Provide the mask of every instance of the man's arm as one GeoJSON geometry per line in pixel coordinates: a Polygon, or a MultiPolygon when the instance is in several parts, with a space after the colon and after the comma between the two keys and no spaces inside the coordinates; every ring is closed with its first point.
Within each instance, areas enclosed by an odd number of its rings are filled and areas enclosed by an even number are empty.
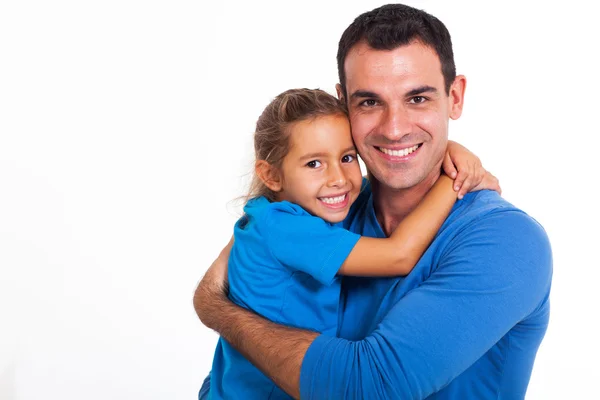
{"type": "Polygon", "coordinates": [[[299,379],[303,398],[424,398],[445,386],[476,361],[515,325],[537,308],[548,292],[551,278],[551,253],[547,238],[541,227],[524,214],[512,211],[493,214],[474,222],[472,227],[452,240],[453,247],[437,269],[424,283],[397,302],[373,333],[362,340],[354,342],[276,325],[229,303],[211,271],[219,262],[213,265],[198,288],[195,300],[197,312],[204,323],[218,332],[285,391],[295,397],[299,397],[299,379]]]}
{"type": "Polygon", "coordinates": [[[201,321],[208,327],[216,331],[254,365],[272,380],[283,390],[295,398],[300,398],[299,380],[302,361],[308,348],[319,333],[292,328],[276,324],[244,308],[237,306],[227,298],[226,293],[227,262],[233,242],[233,237],[209,269],[199,284],[194,296],[194,307],[201,321]]]}
{"type": "Polygon", "coordinates": [[[551,252],[547,236],[541,227],[524,213],[516,211],[501,211],[489,214],[473,221],[455,236],[447,238],[449,244],[434,271],[422,284],[409,292],[393,306],[374,331],[362,340],[351,342],[323,336],[317,337],[306,353],[302,366],[301,383],[302,398],[310,399],[333,398],[341,393],[348,399],[371,398],[407,398],[422,399],[442,389],[478,360],[517,324],[532,315],[545,314],[547,310],[542,307],[549,292],[552,272],[551,252]]]}

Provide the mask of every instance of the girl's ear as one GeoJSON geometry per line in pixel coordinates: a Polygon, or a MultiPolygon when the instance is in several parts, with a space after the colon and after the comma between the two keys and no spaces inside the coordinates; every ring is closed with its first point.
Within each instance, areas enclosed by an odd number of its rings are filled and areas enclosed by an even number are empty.
{"type": "Polygon", "coordinates": [[[280,192],[282,189],[282,177],[279,169],[273,166],[264,160],[258,160],[255,164],[255,171],[260,180],[271,190],[274,192],[280,192]]]}

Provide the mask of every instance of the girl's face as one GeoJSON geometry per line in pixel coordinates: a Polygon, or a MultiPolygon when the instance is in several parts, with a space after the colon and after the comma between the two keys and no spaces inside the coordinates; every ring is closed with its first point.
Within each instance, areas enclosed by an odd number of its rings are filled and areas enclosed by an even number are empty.
{"type": "Polygon", "coordinates": [[[286,200],[299,205],[312,214],[332,223],[341,222],[348,213],[351,204],[357,199],[362,183],[362,177],[355,147],[353,143],[348,119],[342,115],[330,115],[296,123],[291,127],[290,140],[290,150],[283,160],[281,171],[282,185],[277,200],[286,200]]]}

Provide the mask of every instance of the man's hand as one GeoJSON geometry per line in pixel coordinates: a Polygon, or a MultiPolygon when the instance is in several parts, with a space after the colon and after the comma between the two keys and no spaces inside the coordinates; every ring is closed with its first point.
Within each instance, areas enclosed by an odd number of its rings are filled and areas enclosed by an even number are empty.
{"type": "Polygon", "coordinates": [[[203,324],[212,329],[217,329],[215,318],[218,316],[221,309],[219,305],[225,302],[229,302],[227,295],[228,290],[227,275],[228,259],[234,241],[233,237],[223,249],[217,258],[209,268],[197,287],[193,301],[196,312],[203,324]]]}

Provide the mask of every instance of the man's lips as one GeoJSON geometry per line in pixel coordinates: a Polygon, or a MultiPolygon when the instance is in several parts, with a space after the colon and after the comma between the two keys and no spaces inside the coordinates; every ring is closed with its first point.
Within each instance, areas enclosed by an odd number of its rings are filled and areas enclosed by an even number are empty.
{"type": "Polygon", "coordinates": [[[421,143],[408,147],[399,148],[395,147],[381,147],[375,146],[376,149],[381,153],[394,158],[399,158],[406,157],[411,154],[417,151],[422,145],[422,143],[421,143]]]}

